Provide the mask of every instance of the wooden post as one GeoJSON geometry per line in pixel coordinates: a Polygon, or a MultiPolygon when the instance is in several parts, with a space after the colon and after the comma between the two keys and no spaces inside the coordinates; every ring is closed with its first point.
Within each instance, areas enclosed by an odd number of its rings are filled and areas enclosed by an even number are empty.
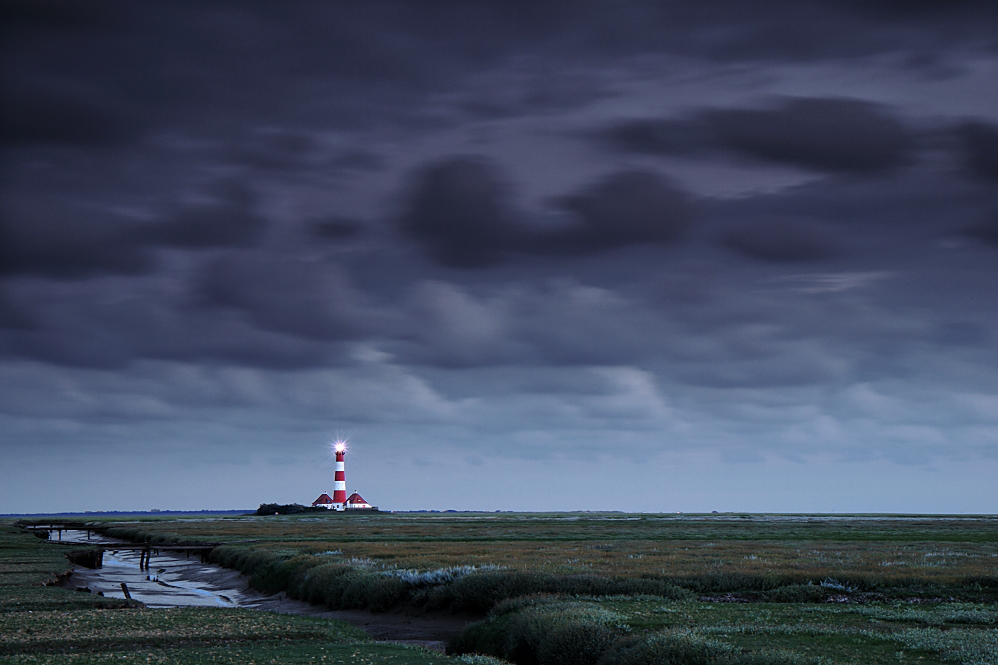
{"type": "Polygon", "coordinates": [[[126,599],[131,599],[131,596],[127,586],[125,582],[121,582],[120,585],[126,599]]]}

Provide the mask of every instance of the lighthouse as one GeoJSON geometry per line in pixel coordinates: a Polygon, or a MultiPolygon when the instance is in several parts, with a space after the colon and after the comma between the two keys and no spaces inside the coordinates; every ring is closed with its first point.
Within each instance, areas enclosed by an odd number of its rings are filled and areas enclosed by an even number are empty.
{"type": "Polygon", "coordinates": [[[312,507],[336,511],[367,511],[378,512],[378,507],[370,504],[356,492],[347,497],[345,477],[345,459],[346,442],[338,440],[332,445],[336,463],[334,478],[334,487],[331,498],[328,493],[322,493],[319,498],[312,502],[312,507]]]}
{"type": "Polygon", "coordinates": [[[341,441],[336,441],[334,449],[336,462],[334,480],[334,489],[332,497],[332,510],[343,511],[347,502],[345,475],[345,443],[341,441]]]}

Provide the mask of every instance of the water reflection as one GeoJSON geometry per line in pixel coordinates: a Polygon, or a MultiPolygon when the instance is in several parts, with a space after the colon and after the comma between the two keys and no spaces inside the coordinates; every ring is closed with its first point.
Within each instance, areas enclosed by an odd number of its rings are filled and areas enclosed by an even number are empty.
{"type": "Polygon", "coordinates": [[[245,580],[239,573],[201,562],[197,559],[188,559],[182,554],[164,553],[152,555],[148,571],[140,568],[140,551],[113,549],[113,545],[122,542],[97,535],[90,536],[84,531],[62,531],[62,542],[77,542],[88,545],[102,544],[106,547],[103,559],[103,567],[99,569],[75,568],[68,585],[77,588],[89,588],[92,593],[102,593],[105,597],[125,598],[121,583],[126,584],[132,598],[152,607],[197,606],[234,607],[255,605],[263,598],[262,594],[246,587],[245,580]]]}

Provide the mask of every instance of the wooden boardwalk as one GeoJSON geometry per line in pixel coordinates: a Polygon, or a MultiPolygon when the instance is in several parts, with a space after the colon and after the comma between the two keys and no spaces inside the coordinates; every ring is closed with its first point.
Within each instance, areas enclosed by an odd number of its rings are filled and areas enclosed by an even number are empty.
{"type": "MultiPolygon", "coordinates": [[[[148,569],[151,556],[163,552],[183,552],[189,557],[191,553],[196,553],[202,562],[207,562],[210,552],[222,543],[159,544],[141,543],[107,543],[80,541],[66,542],[67,545],[78,545],[82,548],[67,552],[67,558],[75,564],[90,568],[101,568],[103,564],[103,554],[107,551],[113,552],[124,551],[140,552],[140,570],[148,569]]],[[[92,534],[102,535],[103,529],[79,522],[49,521],[38,520],[27,524],[22,524],[22,528],[32,532],[50,534],[57,531],[57,541],[62,541],[62,531],[85,531],[89,540],[92,534]]]]}

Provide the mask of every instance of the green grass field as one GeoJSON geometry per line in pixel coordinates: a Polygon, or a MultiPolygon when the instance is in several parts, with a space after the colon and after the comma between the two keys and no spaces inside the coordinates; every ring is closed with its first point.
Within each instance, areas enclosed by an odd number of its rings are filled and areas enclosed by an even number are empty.
{"type": "MultiPolygon", "coordinates": [[[[755,664],[922,663],[998,664],[998,517],[558,514],[367,514],[101,521],[109,535],[149,543],[218,542],[211,560],[250,574],[254,587],[336,607],[379,611],[401,607],[411,612],[458,611],[481,617],[450,644],[454,654],[487,654],[523,665],[755,664]]],[[[361,642],[352,628],[307,620],[222,610],[207,625],[196,610],[98,609],[60,589],[27,586],[66,568],[57,547],[20,534],[0,564],[4,614],[0,657],[23,663],[72,653],[81,663],[98,651],[128,658],[149,649],[177,662],[314,662],[455,662],[432,654],[361,642]],[[71,642],[41,628],[59,601],[78,617],[71,642]],[[131,632],[94,629],[103,615],[127,615],[131,632]],[[115,639],[101,643],[94,635],[114,632],[115,639]],[[35,637],[23,632],[34,621],[35,637]]]]}

